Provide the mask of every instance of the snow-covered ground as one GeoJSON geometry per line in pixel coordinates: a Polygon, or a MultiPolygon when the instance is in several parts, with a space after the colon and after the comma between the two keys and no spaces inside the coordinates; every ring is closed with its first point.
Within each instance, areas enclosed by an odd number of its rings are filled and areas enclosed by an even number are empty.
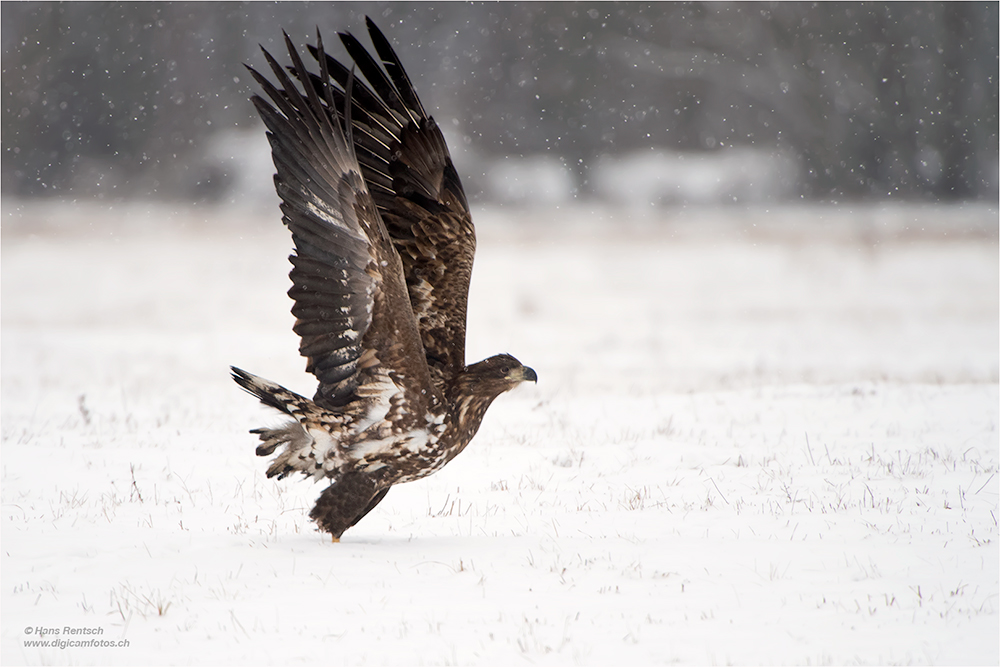
{"type": "Polygon", "coordinates": [[[582,209],[477,213],[480,241],[470,306],[469,360],[506,350],[537,370],[540,382],[499,398],[467,451],[438,475],[393,489],[379,508],[335,545],[315,531],[306,514],[321,487],[300,480],[268,481],[247,429],[278,421],[228,379],[229,363],[310,394],[286,298],[289,240],[272,207],[242,216],[235,210],[4,204],[2,251],[2,663],[7,664],[378,664],[998,663],[998,254],[995,210],[981,208],[662,211],[637,220],[582,209]],[[29,646],[29,641],[93,639],[116,646],[29,646]],[[69,635],[66,628],[95,628],[101,634],[69,635]]]}

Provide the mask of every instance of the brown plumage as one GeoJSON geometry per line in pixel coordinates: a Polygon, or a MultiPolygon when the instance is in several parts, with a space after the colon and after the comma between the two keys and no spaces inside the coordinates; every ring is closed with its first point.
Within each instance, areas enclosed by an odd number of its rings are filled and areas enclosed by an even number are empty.
{"type": "Polygon", "coordinates": [[[426,113],[390,44],[369,18],[367,25],[381,66],[350,33],[339,36],[367,84],[354,80],[354,71],[325,54],[320,37],[310,50],[318,65],[318,73],[309,73],[287,35],[285,40],[292,62],[289,75],[264,51],[277,86],[249,67],[270,102],[255,94],[252,99],[266,126],[277,172],[275,181],[285,225],[290,229],[296,252],[290,256],[295,332],[301,337],[300,352],[320,384],[312,400],[234,367],[233,380],[265,404],[294,418],[279,428],[250,431],[259,436],[258,456],[276,455],[266,474],[282,478],[294,472],[332,481],[309,515],[336,540],[381,501],[393,484],[415,480],[435,472],[461,452],[475,434],[488,407],[497,396],[524,381],[536,381],[536,373],[505,353],[465,366],[466,303],[475,247],[475,234],[466,198],[439,128],[426,113]]]}

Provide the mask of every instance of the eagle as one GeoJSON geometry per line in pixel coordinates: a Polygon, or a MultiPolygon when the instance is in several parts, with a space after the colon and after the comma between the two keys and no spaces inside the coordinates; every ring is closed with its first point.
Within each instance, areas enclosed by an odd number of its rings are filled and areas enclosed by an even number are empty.
{"type": "Polygon", "coordinates": [[[465,353],[467,299],[476,239],[467,199],[439,126],[426,112],[389,41],[370,19],[365,19],[377,61],[351,33],[338,34],[353,62],[351,69],[325,53],[320,33],[309,50],[317,69],[310,73],[286,32],[282,34],[292,63],[287,72],[261,47],[275,82],[246,66],[268,99],[256,94],[251,99],[266,127],[276,172],[274,180],[284,223],[290,231],[295,251],[290,255],[294,326],[309,371],[319,382],[312,400],[233,366],[233,380],[264,404],[292,418],[276,428],[257,428],[257,456],[274,456],[266,475],[281,479],[297,472],[317,481],[330,480],[309,515],[336,542],[383,499],[393,485],[417,480],[436,472],[464,450],[475,435],[489,406],[499,395],[526,381],[537,382],[536,372],[505,353],[466,366],[465,353]],[[355,67],[366,82],[355,78],[355,67]]]}

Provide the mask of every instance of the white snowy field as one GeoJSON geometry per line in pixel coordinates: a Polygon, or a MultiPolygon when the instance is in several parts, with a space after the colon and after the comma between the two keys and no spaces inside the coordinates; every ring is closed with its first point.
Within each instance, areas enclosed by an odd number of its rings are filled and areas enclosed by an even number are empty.
{"type": "Polygon", "coordinates": [[[387,664],[566,665],[694,663],[805,664],[839,663],[998,664],[998,382],[1000,326],[997,211],[989,208],[709,210],[629,217],[572,210],[481,212],[469,319],[469,360],[506,350],[537,370],[540,381],[498,398],[471,446],[442,472],[393,490],[373,513],[333,545],[306,518],[320,487],[303,480],[268,481],[248,429],[278,421],[227,377],[230,363],[311,395],[286,298],[289,240],[273,208],[242,216],[231,210],[33,205],[4,201],[2,252],[2,664],[387,664]],[[75,646],[94,637],[112,647],[75,646]]]}

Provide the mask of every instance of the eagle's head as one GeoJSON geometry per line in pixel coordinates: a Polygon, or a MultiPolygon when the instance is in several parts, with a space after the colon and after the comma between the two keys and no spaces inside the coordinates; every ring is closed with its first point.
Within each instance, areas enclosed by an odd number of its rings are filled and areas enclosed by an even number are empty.
{"type": "Polygon", "coordinates": [[[516,358],[507,354],[499,354],[468,366],[463,374],[465,382],[469,388],[478,394],[495,396],[511,389],[521,383],[526,381],[537,382],[537,376],[534,370],[521,364],[516,358]]]}

